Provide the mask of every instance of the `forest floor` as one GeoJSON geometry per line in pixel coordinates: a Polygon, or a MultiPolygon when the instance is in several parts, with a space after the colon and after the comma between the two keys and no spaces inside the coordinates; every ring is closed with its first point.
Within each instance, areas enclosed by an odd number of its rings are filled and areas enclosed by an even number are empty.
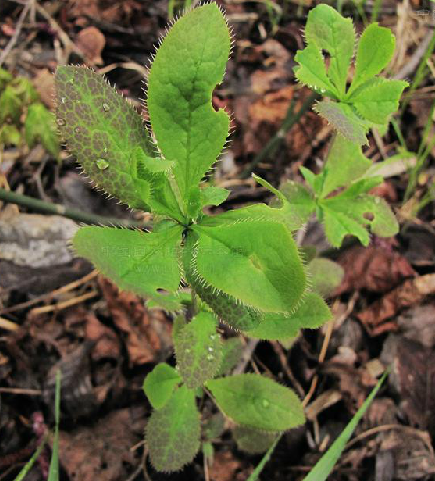
{"type": "MultiPolygon", "coordinates": [[[[295,389],[307,402],[307,424],[284,435],[260,478],[271,481],[301,481],[351,419],[388,365],[393,367],[391,374],[365,416],[331,476],[333,481],[435,480],[435,267],[435,205],[431,198],[434,182],[433,106],[435,97],[434,55],[424,56],[433,39],[435,20],[432,2],[421,0],[395,0],[352,2],[329,1],[353,18],[358,33],[371,18],[378,4],[377,20],[397,35],[397,49],[387,75],[419,82],[405,100],[396,118],[403,139],[391,126],[385,136],[371,135],[365,152],[374,162],[400,154],[403,141],[410,153],[426,147],[430,152],[413,189],[405,166],[389,173],[376,192],[390,203],[400,221],[400,233],[390,240],[373,237],[367,248],[350,239],[339,251],[329,248],[320,225],[312,222],[298,238],[303,246],[315,246],[319,254],[340,263],[345,272],[341,285],[328,300],[335,319],[317,331],[303,332],[290,349],[276,342],[257,344],[245,369],[256,369],[295,389]]],[[[63,374],[60,444],[61,480],[92,481],[188,480],[245,481],[262,457],[239,451],[228,429],[215,445],[213,461],[205,469],[202,454],[182,472],[168,475],[155,472],[148,462],[142,436],[151,408],[142,390],[143,379],[159,361],[173,362],[171,315],[159,310],[148,310],[138,296],[120,291],[109,281],[96,273],[88,262],[74,257],[67,244],[79,224],[63,215],[48,215],[41,206],[0,201],[0,481],[12,481],[37,447],[45,430],[54,428],[54,374],[60,366],[63,374]]],[[[294,55],[305,44],[302,32],[309,9],[320,3],[314,0],[221,0],[234,34],[234,48],[223,83],[214,90],[213,103],[232,112],[232,138],[215,171],[216,185],[230,189],[232,194],[215,212],[269,200],[269,193],[251,179],[251,170],[277,186],[288,179],[301,180],[298,167],[319,168],[325,156],[334,131],[306,104],[311,92],[294,81],[294,55]],[[283,136],[280,130],[288,115],[295,115],[301,108],[307,111],[283,136]]],[[[30,78],[46,107],[53,109],[53,74],[58,64],[85,64],[104,74],[147,117],[141,100],[148,60],[167,24],[171,3],[166,0],[40,0],[0,1],[0,66],[16,77],[30,78]]],[[[71,208],[102,222],[107,218],[147,223],[148,217],[104,198],[79,174],[75,160],[63,149],[58,160],[38,143],[29,148],[25,141],[5,146],[0,135],[0,187],[57,206],[58,212],[71,208]]],[[[29,481],[44,481],[50,456],[48,447],[25,479],[29,481]]],[[[183,2],[172,2],[176,13],[183,2]]],[[[245,338],[246,352],[253,346],[245,338]]]]}

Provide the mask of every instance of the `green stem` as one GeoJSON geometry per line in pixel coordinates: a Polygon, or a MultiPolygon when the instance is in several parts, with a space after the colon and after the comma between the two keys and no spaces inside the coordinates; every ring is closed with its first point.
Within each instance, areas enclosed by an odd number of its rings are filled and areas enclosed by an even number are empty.
{"type": "Polygon", "coordinates": [[[0,188],[0,200],[3,201],[16,204],[45,214],[60,215],[78,222],[82,222],[87,224],[106,225],[128,227],[147,227],[142,221],[138,221],[123,219],[109,218],[89,213],[85,213],[77,210],[67,208],[63,205],[47,202],[0,188]]]}
{"type": "Polygon", "coordinates": [[[318,93],[312,93],[304,102],[298,112],[294,115],[294,107],[295,103],[293,100],[288,110],[287,114],[280,128],[275,135],[257,155],[249,166],[242,171],[241,178],[246,178],[250,177],[252,172],[258,164],[268,157],[273,155],[281,144],[285,138],[285,136],[291,129],[311,107],[314,102],[318,97],[318,93]]]}

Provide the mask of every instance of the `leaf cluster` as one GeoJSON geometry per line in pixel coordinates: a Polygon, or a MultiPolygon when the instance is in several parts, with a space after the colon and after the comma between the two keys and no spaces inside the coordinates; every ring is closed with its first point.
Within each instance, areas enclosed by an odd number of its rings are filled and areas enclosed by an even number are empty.
{"type": "Polygon", "coordinates": [[[0,145],[12,145],[19,146],[24,140],[30,149],[37,143],[40,142],[44,148],[56,158],[59,156],[60,148],[54,120],[54,115],[43,105],[37,92],[30,81],[24,77],[18,77],[14,78],[8,71],[0,68],[0,145]]]}

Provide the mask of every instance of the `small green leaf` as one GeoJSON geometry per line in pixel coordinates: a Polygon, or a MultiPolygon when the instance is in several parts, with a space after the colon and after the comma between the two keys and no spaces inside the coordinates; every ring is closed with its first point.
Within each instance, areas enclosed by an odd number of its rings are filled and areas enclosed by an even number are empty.
{"type": "Polygon", "coordinates": [[[298,51],[295,57],[295,61],[299,63],[299,67],[295,69],[295,74],[297,79],[304,84],[314,88],[321,93],[326,94],[329,90],[329,96],[339,96],[338,90],[329,78],[327,74],[323,56],[320,49],[316,45],[312,44],[307,46],[304,50],[298,51]]]}
{"type": "Polygon", "coordinates": [[[324,4],[322,4],[310,10],[305,30],[305,37],[308,45],[315,45],[319,51],[325,50],[330,56],[330,63],[328,71],[328,75],[338,90],[340,96],[344,96],[350,63],[354,52],[355,38],[355,33],[351,19],[342,17],[334,8],[324,4]]]}
{"type": "Polygon", "coordinates": [[[29,106],[25,122],[25,136],[26,142],[30,148],[34,146],[36,142],[40,141],[44,148],[56,158],[59,156],[60,147],[59,145],[57,133],[55,129],[55,119],[53,115],[42,103],[38,102],[32,104],[29,106]]]}
{"type": "Polygon", "coordinates": [[[198,234],[197,247],[195,253],[195,263],[198,275],[205,280],[208,285],[233,297],[241,303],[266,312],[291,312],[300,299],[306,287],[306,280],[298,249],[289,230],[281,223],[265,220],[249,220],[228,222],[228,217],[224,215],[211,218],[208,226],[208,217],[192,228],[198,234]]]}
{"type": "Polygon", "coordinates": [[[184,385],[177,389],[164,407],[154,411],[149,419],[146,430],[146,436],[151,462],[156,470],[166,472],[178,471],[185,465],[193,460],[200,447],[200,417],[196,407],[194,391],[190,390],[184,385]]]}
{"type": "Polygon", "coordinates": [[[219,412],[210,417],[205,423],[202,430],[203,434],[203,438],[207,441],[212,441],[217,439],[221,436],[224,431],[225,427],[225,419],[221,412],[219,412]]]}
{"type": "Polygon", "coordinates": [[[274,432],[266,432],[244,426],[237,426],[232,430],[233,437],[237,444],[237,448],[250,454],[259,454],[268,450],[275,442],[280,433],[274,432]]]}
{"type": "Polygon", "coordinates": [[[353,110],[351,106],[343,103],[339,103],[331,101],[321,101],[315,104],[314,110],[327,120],[336,130],[350,142],[360,145],[368,144],[366,136],[367,129],[353,110]]]}
{"type": "Polygon", "coordinates": [[[143,390],[154,409],[161,409],[170,399],[176,387],[182,380],[178,372],[172,367],[165,363],[160,363],[145,377],[143,385],[143,390]]]}
{"type": "Polygon", "coordinates": [[[207,186],[200,190],[200,196],[201,208],[209,205],[216,206],[220,205],[225,201],[230,193],[227,189],[213,186],[207,186]]]}
{"type": "Polygon", "coordinates": [[[192,186],[195,187],[216,160],[222,149],[227,138],[229,126],[229,118],[224,110],[214,111],[211,102],[212,92],[216,85],[222,81],[230,50],[230,37],[225,18],[215,2],[198,7],[192,10],[175,22],[157,52],[148,76],[148,108],[152,128],[157,140],[159,148],[166,159],[175,162],[173,172],[180,191],[186,213],[192,186]]]}
{"type": "Polygon", "coordinates": [[[363,155],[361,147],[345,138],[338,132],[330,150],[325,168],[326,173],[323,185],[321,196],[325,197],[335,190],[341,187],[346,187],[354,181],[362,177],[367,170],[371,167],[372,163],[367,157],[363,155]]]}
{"type": "Polygon", "coordinates": [[[184,327],[178,333],[174,340],[175,353],[177,360],[177,364],[181,375],[187,387],[193,389],[202,386],[206,380],[212,378],[218,370],[221,363],[222,355],[220,336],[216,333],[217,321],[213,314],[206,312],[200,312],[184,327]]]}
{"type": "Polygon", "coordinates": [[[286,430],[303,424],[305,420],[302,405],[298,397],[292,390],[281,385],[268,378],[252,373],[238,375],[206,381],[206,386],[212,393],[217,404],[221,410],[238,424],[268,431],[277,431],[286,430]]]}
{"type": "Polygon", "coordinates": [[[348,97],[361,85],[381,72],[389,63],[394,53],[395,45],[395,38],[390,29],[380,26],[376,23],[371,23],[364,31],[358,43],[357,53],[356,58],[355,75],[348,93],[348,97]]]}
{"type": "Polygon", "coordinates": [[[222,359],[221,364],[218,371],[215,375],[215,377],[222,377],[230,373],[234,367],[236,367],[240,360],[242,355],[243,350],[243,346],[239,337],[233,337],[224,341],[222,347],[222,359]]]}
{"type": "Polygon", "coordinates": [[[6,119],[10,119],[13,123],[18,123],[21,115],[22,102],[15,92],[13,88],[9,84],[5,89],[0,96],[0,123],[3,123],[6,119]]]}
{"type": "Polygon", "coordinates": [[[5,124],[0,127],[0,144],[7,145],[14,145],[16,146],[20,144],[21,140],[21,135],[18,129],[14,125],[10,124],[5,124]]]}
{"type": "Polygon", "coordinates": [[[10,82],[12,81],[13,77],[9,72],[4,69],[0,68],[0,90],[3,90],[6,85],[10,82]]]}
{"type": "Polygon", "coordinates": [[[20,98],[25,105],[28,105],[34,102],[41,101],[38,93],[30,80],[24,77],[19,77],[14,79],[11,85],[14,90],[15,94],[20,98]]]}
{"type": "Polygon", "coordinates": [[[90,226],[79,229],[73,240],[73,246],[77,254],[90,260],[101,273],[111,279],[122,289],[129,290],[145,297],[158,298],[157,289],[163,289],[172,292],[178,290],[180,279],[180,271],[178,259],[178,252],[182,229],[179,225],[157,233],[146,233],[138,231],[104,227],[98,227],[90,226]]]}
{"type": "Polygon", "coordinates": [[[370,81],[359,88],[352,96],[350,100],[357,111],[362,117],[370,122],[377,124],[385,124],[391,114],[397,111],[400,98],[404,89],[408,86],[407,82],[399,80],[390,80],[378,78],[370,81]]]}
{"type": "Polygon", "coordinates": [[[263,314],[260,324],[256,327],[246,332],[247,335],[254,338],[266,340],[275,340],[284,341],[297,336],[300,329],[305,328],[314,329],[319,327],[331,319],[332,315],[325,301],[317,294],[310,292],[305,295],[303,300],[291,315],[287,316],[271,313],[263,314]]]}
{"type": "Polygon", "coordinates": [[[344,274],[343,268],[337,263],[325,258],[314,258],[309,264],[307,270],[310,276],[312,290],[322,296],[327,297],[341,284],[344,274]]]}

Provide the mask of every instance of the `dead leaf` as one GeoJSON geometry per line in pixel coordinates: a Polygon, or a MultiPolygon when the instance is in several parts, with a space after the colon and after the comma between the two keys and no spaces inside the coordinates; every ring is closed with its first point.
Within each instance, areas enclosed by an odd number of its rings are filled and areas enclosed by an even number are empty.
{"type": "Polygon", "coordinates": [[[95,27],[91,26],[81,30],[77,36],[75,43],[84,56],[87,64],[92,65],[98,65],[103,64],[103,59],[101,58],[101,54],[105,46],[105,37],[101,31],[95,27]]]}
{"type": "Polygon", "coordinates": [[[67,472],[70,480],[83,481],[117,481],[127,479],[129,473],[125,465],[133,465],[135,461],[130,448],[139,440],[132,428],[132,418],[129,409],[123,409],[112,413],[100,419],[95,425],[80,427],[68,433],[61,430],[59,440],[59,453],[60,463],[67,472]]]}
{"type": "Polygon", "coordinates": [[[156,361],[156,353],[161,349],[161,343],[159,337],[152,327],[149,314],[145,307],[143,302],[139,297],[132,293],[119,290],[115,285],[105,278],[99,277],[99,284],[101,288],[114,322],[117,327],[124,333],[127,348],[129,356],[130,366],[137,364],[142,364],[156,361]]]}
{"type": "Polygon", "coordinates": [[[49,110],[54,111],[55,106],[54,101],[54,94],[55,90],[54,81],[54,75],[47,69],[39,69],[36,75],[32,81],[35,88],[39,94],[42,101],[49,110]]]}
{"type": "Polygon", "coordinates": [[[230,451],[224,450],[226,451],[217,451],[213,458],[213,462],[209,469],[210,481],[245,481],[249,475],[249,471],[246,469],[242,470],[242,462],[233,456],[235,455],[230,451]]]}
{"type": "Polygon", "coordinates": [[[398,253],[394,251],[391,244],[387,244],[385,248],[378,247],[373,245],[366,248],[362,246],[355,246],[345,251],[338,261],[344,270],[345,275],[341,285],[334,294],[338,295],[348,291],[362,290],[367,290],[379,293],[389,291],[398,285],[403,279],[415,276],[415,272],[406,259],[398,253]]]}

